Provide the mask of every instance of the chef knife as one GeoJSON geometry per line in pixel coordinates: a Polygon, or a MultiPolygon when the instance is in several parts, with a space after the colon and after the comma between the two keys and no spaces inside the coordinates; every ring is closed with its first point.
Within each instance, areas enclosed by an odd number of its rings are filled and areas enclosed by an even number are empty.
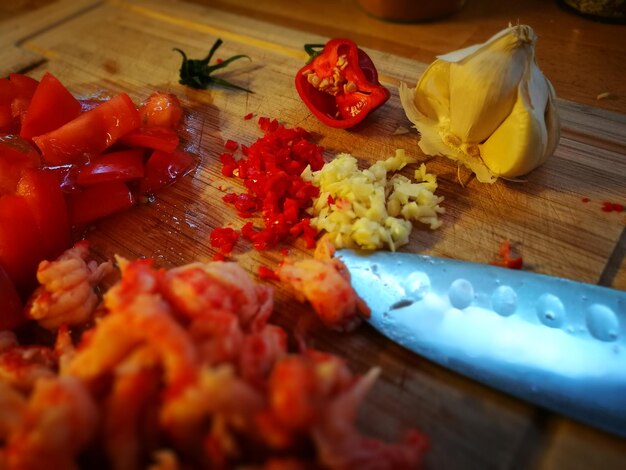
{"type": "Polygon", "coordinates": [[[626,438],[626,292],[530,272],[507,269],[494,266],[406,253],[375,252],[370,253],[339,249],[336,254],[346,265],[350,272],[354,288],[372,310],[370,324],[389,338],[420,355],[466,376],[530,402],[626,438]]]}

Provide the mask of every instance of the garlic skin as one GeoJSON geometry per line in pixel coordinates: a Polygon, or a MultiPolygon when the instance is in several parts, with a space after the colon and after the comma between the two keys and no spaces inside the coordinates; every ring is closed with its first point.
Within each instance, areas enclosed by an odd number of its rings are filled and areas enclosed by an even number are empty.
{"type": "Polygon", "coordinates": [[[553,87],[536,64],[534,49],[537,38],[531,27],[525,25],[509,26],[485,42],[440,56],[426,70],[419,80],[415,89],[409,89],[405,83],[400,84],[400,98],[406,114],[421,135],[419,146],[427,155],[444,155],[470,168],[481,182],[494,182],[498,177],[515,178],[527,173],[543,163],[554,153],[560,137],[560,122],[555,103],[556,96],[553,87]]]}

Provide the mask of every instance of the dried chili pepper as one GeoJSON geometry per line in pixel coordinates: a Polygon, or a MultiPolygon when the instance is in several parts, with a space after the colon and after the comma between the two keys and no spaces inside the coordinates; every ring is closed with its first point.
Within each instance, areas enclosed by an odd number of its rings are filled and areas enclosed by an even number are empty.
{"type": "Polygon", "coordinates": [[[305,49],[312,59],[298,71],[295,81],[296,88],[302,100],[319,120],[330,127],[343,128],[350,128],[362,121],[368,114],[386,102],[390,96],[390,92],[378,82],[378,73],[370,57],[352,41],[348,39],[332,39],[319,51],[320,45],[305,45],[305,49]]]}

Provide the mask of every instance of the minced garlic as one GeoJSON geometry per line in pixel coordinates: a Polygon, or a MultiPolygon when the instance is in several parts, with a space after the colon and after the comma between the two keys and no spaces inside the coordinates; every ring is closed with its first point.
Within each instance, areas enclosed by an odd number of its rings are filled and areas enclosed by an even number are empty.
{"type": "Polygon", "coordinates": [[[402,175],[394,174],[388,179],[387,174],[404,168],[407,164],[416,163],[415,159],[407,156],[403,149],[398,149],[393,157],[377,162],[367,169],[358,170],[357,161],[352,155],[345,153],[338,154],[332,162],[325,164],[321,170],[313,172],[308,167],[302,174],[303,180],[310,181],[320,189],[320,194],[310,210],[313,216],[310,223],[319,230],[327,231],[329,241],[339,248],[358,248],[373,250],[388,246],[392,251],[408,243],[413,221],[424,223],[434,230],[442,224],[437,215],[445,213],[440,204],[444,198],[434,194],[437,187],[436,176],[428,173],[423,162],[415,172],[414,181],[402,175]]]}

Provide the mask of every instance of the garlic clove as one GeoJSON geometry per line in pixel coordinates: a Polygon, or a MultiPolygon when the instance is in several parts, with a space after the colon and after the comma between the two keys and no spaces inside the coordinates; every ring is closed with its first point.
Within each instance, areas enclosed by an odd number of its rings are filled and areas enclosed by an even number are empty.
{"type": "Polygon", "coordinates": [[[438,122],[440,116],[444,116],[448,114],[450,106],[449,97],[449,87],[450,63],[445,61],[435,60],[422,75],[419,80],[417,86],[421,93],[413,93],[417,110],[426,117],[438,122]]]}
{"type": "Polygon", "coordinates": [[[508,28],[494,36],[473,52],[457,62],[450,62],[450,109],[450,132],[453,137],[468,144],[477,144],[486,140],[508,115],[516,100],[518,85],[528,64],[533,58],[533,48],[537,37],[529,26],[520,25],[508,28]]]}
{"type": "Polygon", "coordinates": [[[481,160],[475,156],[471,156],[460,146],[454,146],[448,141],[443,141],[449,127],[449,119],[447,113],[439,115],[439,121],[429,118],[420,112],[417,107],[415,97],[416,93],[416,89],[408,87],[405,83],[400,83],[399,93],[402,105],[408,118],[420,134],[420,138],[418,145],[425,155],[443,155],[468,167],[476,176],[479,181],[485,183],[492,183],[496,181],[496,177],[492,173],[481,160]]]}
{"type": "Polygon", "coordinates": [[[484,144],[479,146],[481,158],[490,170],[497,176],[514,177],[525,174],[542,164],[551,154],[549,147],[549,134],[546,124],[545,116],[550,102],[550,85],[533,60],[519,85],[517,99],[509,115],[484,144]]]}

